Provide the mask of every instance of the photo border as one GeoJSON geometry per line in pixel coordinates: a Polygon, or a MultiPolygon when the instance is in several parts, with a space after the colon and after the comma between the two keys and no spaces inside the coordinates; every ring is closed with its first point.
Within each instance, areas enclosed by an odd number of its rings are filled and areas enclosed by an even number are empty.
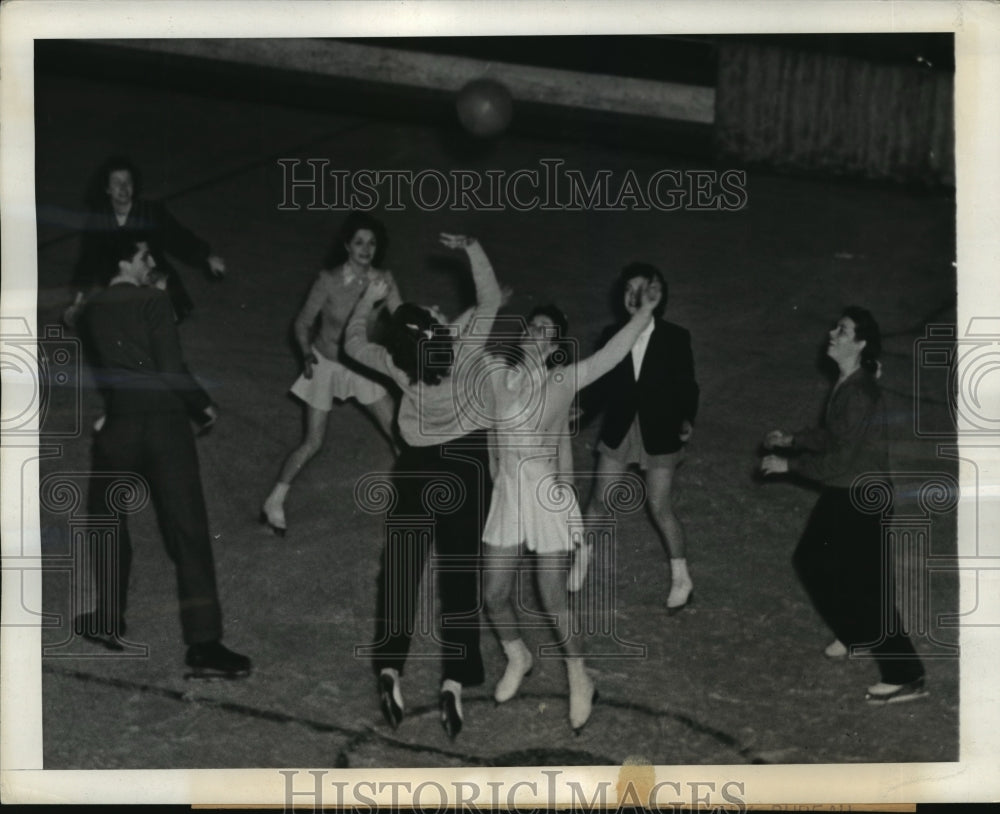
{"type": "MultiPolygon", "coordinates": [[[[0,223],[2,227],[3,297],[0,312],[6,330],[17,324],[36,337],[37,247],[34,188],[33,43],[35,38],[250,37],[384,36],[689,33],[700,34],[953,32],[955,36],[955,97],[959,331],[976,319],[1000,317],[1000,155],[994,138],[1000,127],[1000,5],[987,2],[816,0],[791,6],[786,2],[530,2],[337,2],[60,2],[13,0],[0,9],[0,223]]],[[[998,529],[994,496],[1000,486],[1000,447],[959,426],[960,456],[975,461],[987,488],[977,495],[962,467],[958,553],[970,566],[961,572],[959,608],[973,607],[984,623],[961,626],[960,760],[956,763],[708,766],[655,767],[656,779],[684,784],[741,783],[743,804],[970,802],[1000,797],[994,757],[1000,753],[1000,719],[995,690],[998,654],[996,620],[1000,618],[1000,553],[988,551],[989,532],[998,529]]],[[[5,803],[84,803],[143,802],[225,805],[286,804],[289,778],[276,770],[46,771],[42,769],[41,628],[0,625],[0,785],[5,803]]],[[[589,801],[603,782],[615,788],[638,767],[565,768],[527,768],[435,770],[339,770],[311,767],[327,782],[345,781],[344,796],[338,801],[335,784],[325,786],[323,805],[371,805],[357,794],[359,783],[434,782],[450,789],[457,783],[500,782],[516,792],[499,807],[535,807],[574,803],[568,783],[580,783],[589,801]]],[[[41,571],[27,566],[41,561],[38,492],[3,492],[3,616],[10,619],[22,607],[41,607],[41,571]]],[[[4,441],[0,453],[3,483],[38,483],[38,434],[4,441]]],[[[3,414],[18,404],[28,383],[4,378],[3,414]]],[[[295,774],[296,805],[311,805],[309,767],[295,774]]],[[[405,795],[392,799],[390,784],[381,792],[365,789],[378,806],[408,805],[405,795]]],[[[1000,404],[1000,388],[988,380],[980,396],[1000,404]]]]}

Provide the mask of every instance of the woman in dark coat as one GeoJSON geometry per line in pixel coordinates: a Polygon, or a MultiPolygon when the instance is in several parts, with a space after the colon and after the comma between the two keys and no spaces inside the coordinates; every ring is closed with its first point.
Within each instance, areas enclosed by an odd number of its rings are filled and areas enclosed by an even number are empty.
{"type": "Polygon", "coordinates": [[[766,435],[765,446],[773,451],[762,459],[761,471],[767,476],[790,472],[823,485],[821,493],[793,557],[795,567],[817,610],[838,638],[825,650],[828,656],[846,655],[852,648],[867,648],[878,664],[882,681],[868,688],[865,700],[874,704],[896,703],[926,696],[923,666],[903,628],[896,606],[892,562],[882,537],[883,513],[864,512],[851,488],[860,475],[876,473],[889,480],[889,458],[886,408],[877,380],[879,375],[880,331],[871,313],[860,307],[847,307],[830,334],[826,355],[836,363],[840,374],[830,397],[823,426],[790,433],[776,430],[766,435]]]}
{"type": "Polygon", "coordinates": [[[87,298],[95,291],[106,287],[109,275],[107,269],[114,268],[115,246],[120,239],[127,237],[147,242],[156,264],[156,274],[159,286],[167,288],[176,321],[182,321],[193,309],[193,304],[176,269],[168,262],[167,255],[173,255],[189,265],[203,268],[212,278],[222,278],[226,272],[224,260],[213,254],[208,243],[178,221],[162,203],[140,198],[141,176],[136,166],[127,157],[115,156],[103,163],[97,175],[98,181],[82,236],[81,250],[74,272],[72,283],[75,294],[73,303],[64,311],[64,320],[68,326],[73,326],[87,298]]]}

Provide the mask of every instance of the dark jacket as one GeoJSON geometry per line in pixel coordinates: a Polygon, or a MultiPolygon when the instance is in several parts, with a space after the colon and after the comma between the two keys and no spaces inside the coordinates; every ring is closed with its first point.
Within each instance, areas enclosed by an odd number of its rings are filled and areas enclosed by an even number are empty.
{"type": "Polygon", "coordinates": [[[193,266],[205,266],[211,251],[209,244],[179,223],[162,203],[136,198],[123,226],[119,226],[110,202],[88,216],[82,237],[81,251],[73,274],[73,283],[77,290],[86,292],[93,288],[103,287],[117,272],[115,253],[116,241],[121,236],[134,236],[136,240],[146,240],[156,262],[158,271],[169,277],[176,274],[167,257],[168,253],[193,266]]]}
{"type": "Polygon", "coordinates": [[[189,372],[183,360],[179,338],[170,303],[165,293],[153,287],[141,287],[129,284],[115,284],[96,294],[87,304],[83,323],[89,358],[93,359],[98,387],[105,393],[109,416],[140,413],[185,412],[198,419],[212,402],[208,395],[189,372]]]}
{"type": "Polygon", "coordinates": [[[833,487],[848,488],[858,476],[869,472],[885,474],[889,468],[887,416],[883,397],[875,379],[860,368],[837,387],[829,399],[823,424],[819,427],[800,430],[794,433],[794,445],[792,451],[801,453],[789,459],[789,470],[803,477],[833,487]]]}
{"type": "MultiPolygon", "coordinates": [[[[638,381],[635,376],[631,353],[598,383],[598,396],[606,407],[599,439],[610,448],[616,448],[621,444],[637,414],[646,453],[654,455],[673,453],[681,448],[680,434],[683,422],[694,422],[698,407],[699,391],[695,376],[690,334],[685,328],[656,318],[654,329],[649,339],[638,381]]],[[[607,342],[620,326],[610,326],[602,334],[601,345],[607,342]]]]}

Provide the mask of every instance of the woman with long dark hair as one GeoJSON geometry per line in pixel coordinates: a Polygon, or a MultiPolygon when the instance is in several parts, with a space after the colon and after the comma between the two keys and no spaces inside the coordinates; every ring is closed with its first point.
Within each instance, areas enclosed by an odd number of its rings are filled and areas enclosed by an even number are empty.
{"type": "Polygon", "coordinates": [[[469,257],[477,304],[455,324],[447,324],[439,311],[404,302],[394,311],[386,347],[368,341],[364,327],[375,304],[387,296],[387,282],[375,279],[361,298],[347,326],[345,350],[356,361],[395,380],[402,392],[397,421],[404,447],[395,465],[394,481],[399,500],[387,518],[387,537],[379,590],[374,664],[383,714],[394,729],[402,721],[404,710],[401,681],[415,624],[419,586],[425,562],[433,540],[441,611],[442,679],[439,697],[442,726],[453,739],[463,726],[462,688],[484,682],[479,623],[480,540],[491,494],[487,428],[480,405],[479,378],[489,361],[484,346],[503,296],[487,256],[475,238],[443,233],[439,239],[446,248],[464,250],[469,257]]]}
{"type": "Polygon", "coordinates": [[[857,306],[847,308],[829,334],[826,355],[836,364],[839,374],[830,397],[822,426],[788,433],[776,429],[765,437],[765,447],[772,451],[762,459],[761,470],[766,476],[790,472],[822,485],[822,491],[793,557],[794,566],[817,610],[837,638],[825,651],[828,657],[846,656],[851,648],[866,648],[876,660],[882,680],[868,688],[866,699],[871,704],[899,703],[926,696],[923,666],[901,624],[896,606],[892,559],[882,535],[883,515],[863,511],[851,489],[861,474],[880,474],[891,490],[886,407],[879,387],[881,338],[878,325],[870,312],[857,306]]]}
{"type": "Polygon", "coordinates": [[[391,312],[400,304],[400,297],[391,273],[379,269],[387,247],[386,232],[381,222],[367,213],[353,211],[342,223],[328,255],[294,324],[294,335],[303,360],[303,372],[291,387],[291,393],[303,402],[307,414],[303,440],[286,458],[275,484],[261,507],[261,520],[277,535],[284,536],[287,530],[284,503],[293,480],[323,446],[327,425],[334,403],[354,399],[372,416],[389,443],[394,447],[393,430],[394,399],[382,384],[345,362],[341,355],[341,343],[348,318],[362,294],[372,281],[386,281],[385,307],[391,312]]]}

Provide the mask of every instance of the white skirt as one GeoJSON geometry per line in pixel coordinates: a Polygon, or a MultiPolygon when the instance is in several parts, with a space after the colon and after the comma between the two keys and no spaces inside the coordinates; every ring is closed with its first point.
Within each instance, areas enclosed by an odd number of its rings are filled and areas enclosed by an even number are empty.
{"type": "Polygon", "coordinates": [[[331,411],[335,399],[342,401],[353,398],[363,405],[372,404],[387,396],[387,391],[382,385],[347,367],[338,361],[328,359],[314,347],[313,352],[317,360],[313,367],[312,377],[308,379],[302,374],[292,385],[290,392],[311,407],[323,411],[331,411]]]}
{"type": "Polygon", "coordinates": [[[574,489],[558,482],[554,462],[550,459],[509,457],[503,456],[494,482],[490,508],[483,534],[484,543],[501,547],[515,547],[524,542],[529,550],[542,554],[570,552],[579,544],[583,530],[582,519],[574,489]]]}

